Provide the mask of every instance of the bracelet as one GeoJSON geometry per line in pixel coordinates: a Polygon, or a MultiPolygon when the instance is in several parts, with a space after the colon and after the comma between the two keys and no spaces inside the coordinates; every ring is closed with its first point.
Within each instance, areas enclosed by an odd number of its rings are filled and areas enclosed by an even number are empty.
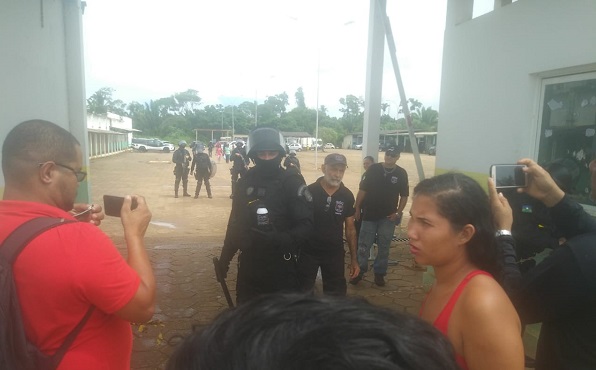
{"type": "Polygon", "coordinates": [[[510,230],[508,230],[502,229],[504,230],[500,230],[496,231],[495,236],[495,237],[504,236],[512,236],[512,234],[510,230]]]}

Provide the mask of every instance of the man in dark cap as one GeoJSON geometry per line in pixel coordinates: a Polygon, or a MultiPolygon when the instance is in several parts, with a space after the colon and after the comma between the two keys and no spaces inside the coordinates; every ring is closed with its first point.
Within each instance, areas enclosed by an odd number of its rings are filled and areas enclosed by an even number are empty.
{"type": "Polygon", "coordinates": [[[258,128],[251,132],[247,141],[248,157],[256,164],[238,182],[234,196],[227,230],[220,258],[221,267],[227,272],[229,264],[236,252],[240,249],[236,290],[238,305],[259,295],[282,291],[298,291],[299,287],[296,269],[296,265],[301,247],[306,243],[313,231],[312,198],[303,178],[297,171],[287,171],[280,166],[285,153],[283,136],[274,128],[258,128]]]}
{"type": "Polygon", "coordinates": [[[400,150],[396,147],[389,147],[385,154],[383,162],[372,164],[368,169],[360,182],[359,191],[356,198],[355,211],[356,220],[362,219],[362,223],[358,243],[358,260],[360,267],[360,274],[349,282],[356,285],[362,278],[364,274],[368,269],[368,263],[369,251],[377,236],[378,252],[374,262],[375,285],[385,286],[384,278],[386,274],[388,263],[389,249],[395,230],[395,226],[400,223],[409,194],[408,178],[407,171],[396,164],[400,156],[400,150]]]}
{"type": "Polygon", "coordinates": [[[359,267],[356,253],[357,243],[354,222],[354,197],[352,192],[344,185],[342,181],[347,165],[346,157],[342,154],[334,153],[327,155],[321,168],[323,175],[308,187],[313,199],[315,231],[309,244],[303,248],[299,261],[299,273],[302,289],[310,292],[314,286],[318,269],[321,269],[323,284],[323,293],[330,295],[346,295],[347,290],[344,269],[344,260],[345,252],[343,244],[344,228],[350,255],[350,279],[359,276],[359,267]]]}
{"type": "Polygon", "coordinates": [[[186,148],[187,143],[183,139],[179,143],[179,147],[173,154],[172,161],[175,165],[174,174],[176,176],[175,183],[175,198],[178,198],[178,191],[181,179],[183,184],[183,196],[188,197],[192,196],[187,192],[188,181],[188,177],[190,170],[191,154],[186,148]]]}

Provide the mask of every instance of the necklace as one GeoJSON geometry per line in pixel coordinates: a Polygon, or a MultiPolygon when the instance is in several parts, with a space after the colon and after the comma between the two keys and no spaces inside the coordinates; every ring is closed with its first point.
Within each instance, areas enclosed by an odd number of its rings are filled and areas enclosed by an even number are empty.
{"type": "Polygon", "coordinates": [[[382,166],[384,173],[384,177],[385,177],[389,174],[393,173],[393,171],[394,171],[396,167],[394,167],[389,171],[383,166],[382,166]]]}

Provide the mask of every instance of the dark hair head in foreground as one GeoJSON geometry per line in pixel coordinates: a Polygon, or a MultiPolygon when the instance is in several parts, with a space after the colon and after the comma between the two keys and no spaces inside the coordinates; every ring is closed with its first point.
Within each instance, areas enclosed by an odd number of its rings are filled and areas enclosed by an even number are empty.
{"type": "Polygon", "coordinates": [[[458,369],[451,345],[434,327],[416,317],[374,306],[362,299],[339,297],[325,297],[277,294],[259,297],[239,307],[222,313],[208,326],[194,332],[181,344],[168,363],[168,370],[245,369],[273,370],[288,369],[379,369],[458,369]]]}

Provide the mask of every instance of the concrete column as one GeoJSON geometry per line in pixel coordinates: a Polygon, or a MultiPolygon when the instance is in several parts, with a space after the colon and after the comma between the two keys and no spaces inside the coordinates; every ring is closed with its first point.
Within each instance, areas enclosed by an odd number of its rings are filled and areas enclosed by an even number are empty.
{"type": "Polygon", "coordinates": [[[494,8],[495,10],[499,8],[503,7],[512,3],[512,0],[494,0],[494,8]]]}
{"type": "Polygon", "coordinates": [[[386,0],[370,0],[369,30],[368,35],[368,46],[366,75],[365,98],[364,116],[363,139],[363,157],[370,155],[375,159],[378,157],[380,126],[383,69],[384,51],[385,32],[383,24],[386,5],[386,0]]]}
{"type": "Polygon", "coordinates": [[[473,8],[474,0],[448,0],[446,16],[446,28],[455,26],[461,23],[471,20],[473,16],[473,8]]]}
{"type": "MultiPolygon", "coordinates": [[[[63,0],[63,10],[66,72],[67,98],[69,125],[69,130],[80,142],[83,155],[83,170],[89,172],[89,157],[84,153],[88,153],[88,139],[86,121],[86,102],[83,54],[82,17],[81,1],[77,0],[63,0]]],[[[77,201],[82,202],[90,202],[91,197],[88,179],[79,184],[77,201]]]]}

